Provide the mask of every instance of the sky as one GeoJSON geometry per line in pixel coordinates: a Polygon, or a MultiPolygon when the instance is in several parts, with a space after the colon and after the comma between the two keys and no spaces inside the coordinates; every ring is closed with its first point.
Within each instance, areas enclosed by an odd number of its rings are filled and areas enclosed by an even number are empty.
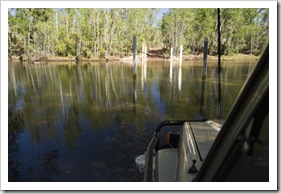
{"type": "Polygon", "coordinates": [[[160,10],[157,16],[156,15],[157,19],[157,20],[161,20],[163,15],[163,13],[170,11],[169,10],[169,8],[160,8],[160,10]]]}

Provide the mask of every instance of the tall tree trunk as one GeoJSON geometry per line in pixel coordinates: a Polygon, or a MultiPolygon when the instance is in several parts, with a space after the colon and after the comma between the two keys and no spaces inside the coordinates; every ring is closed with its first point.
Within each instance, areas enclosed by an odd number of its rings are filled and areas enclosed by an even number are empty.
{"type": "Polygon", "coordinates": [[[250,53],[252,56],[252,32],[250,35],[250,53]]]}

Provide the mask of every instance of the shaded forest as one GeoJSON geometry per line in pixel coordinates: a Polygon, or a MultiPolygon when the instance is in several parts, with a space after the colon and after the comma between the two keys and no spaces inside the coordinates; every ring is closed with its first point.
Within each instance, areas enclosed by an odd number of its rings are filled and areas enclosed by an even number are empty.
{"type": "MultiPolygon", "coordinates": [[[[14,9],[9,9],[8,30],[9,36],[9,44],[8,48],[9,58],[15,56],[20,58],[20,60],[45,60],[52,57],[93,58],[103,59],[109,56],[124,57],[132,54],[132,37],[137,36],[137,43],[138,53],[141,52],[143,42],[149,47],[161,47],[165,49],[167,56],[171,47],[173,47],[175,54],[178,54],[180,45],[183,45],[185,55],[192,54],[200,54],[203,50],[203,42],[205,37],[209,39],[208,50],[209,55],[217,55],[217,9],[202,8],[192,9],[181,8],[171,9],[163,15],[161,20],[157,20],[157,15],[161,9],[149,8],[100,9],[96,8],[64,8],[60,9],[40,8],[16,8],[14,9]]],[[[253,8],[241,9],[230,8],[228,9],[221,9],[221,51],[223,55],[232,55],[241,53],[255,55],[260,55],[268,41],[269,23],[269,10],[260,8],[258,9],[253,8]]]]}

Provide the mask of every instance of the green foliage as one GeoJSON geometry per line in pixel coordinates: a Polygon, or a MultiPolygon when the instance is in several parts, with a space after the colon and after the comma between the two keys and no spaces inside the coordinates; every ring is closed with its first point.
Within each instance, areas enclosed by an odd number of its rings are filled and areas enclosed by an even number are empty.
{"type": "MultiPolygon", "coordinates": [[[[8,38],[9,44],[8,51],[10,57],[14,55],[18,56],[22,59],[30,59],[34,60],[44,58],[50,55],[63,56],[81,56],[86,57],[97,56],[104,58],[106,54],[111,55],[123,56],[132,52],[132,40],[133,36],[137,36],[137,44],[138,52],[140,52],[144,42],[148,47],[157,46],[163,43],[166,48],[173,47],[175,54],[179,54],[179,46],[182,45],[190,50],[183,52],[193,54],[200,54],[203,50],[203,41],[206,36],[209,41],[209,54],[216,54],[217,50],[217,9],[185,9],[181,8],[175,9],[169,9],[169,12],[165,13],[161,21],[157,25],[156,18],[159,9],[149,8],[98,9],[74,8],[53,9],[33,8],[19,8],[15,9],[9,9],[9,25],[8,38]]],[[[221,9],[221,44],[222,54],[229,55],[240,53],[259,55],[268,41],[268,30],[269,28],[268,19],[269,9],[256,9],[252,8],[244,9],[230,9],[221,9]]]]}
{"type": "MultiPolygon", "coordinates": [[[[186,47],[190,48],[192,54],[198,54],[203,52],[203,41],[206,36],[208,39],[209,54],[216,54],[218,45],[217,44],[217,9],[201,8],[203,9],[170,9],[169,12],[164,15],[161,25],[161,31],[163,42],[168,48],[173,47],[176,51],[177,54],[179,50],[179,45],[183,44],[186,47]]],[[[256,9],[252,8],[246,9],[240,9],[233,8],[229,9],[221,9],[221,46],[222,54],[231,55],[240,53],[260,55],[268,41],[268,9],[256,9]]]]}
{"type": "Polygon", "coordinates": [[[190,55],[191,54],[191,50],[192,49],[188,48],[183,51],[184,55],[190,55]]]}
{"type": "Polygon", "coordinates": [[[163,57],[166,59],[168,59],[170,55],[169,51],[167,50],[166,49],[163,53],[163,57]]]}
{"type": "Polygon", "coordinates": [[[105,57],[106,51],[103,49],[101,49],[99,53],[99,57],[100,59],[104,59],[105,57]]]}

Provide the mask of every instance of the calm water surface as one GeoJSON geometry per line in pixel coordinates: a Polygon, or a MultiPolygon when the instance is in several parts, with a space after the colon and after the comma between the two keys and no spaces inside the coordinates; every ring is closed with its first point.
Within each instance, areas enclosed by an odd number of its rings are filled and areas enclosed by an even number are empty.
{"type": "Polygon", "coordinates": [[[186,62],[181,67],[176,63],[171,66],[169,62],[149,62],[145,64],[138,64],[137,76],[134,80],[132,75],[133,69],[130,63],[114,62],[116,63],[84,63],[80,64],[70,63],[27,64],[9,63],[8,101],[9,105],[9,138],[8,142],[9,146],[8,156],[9,164],[9,181],[72,181],[76,182],[101,181],[142,181],[142,173],[135,163],[135,158],[144,152],[158,123],[163,120],[170,119],[176,120],[201,118],[216,119],[225,119],[241,88],[255,63],[233,63],[228,62],[222,64],[221,84],[221,114],[217,115],[218,95],[218,84],[216,63],[208,63],[208,70],[206,78],[202,79],[202,63],[186,62]]]}

